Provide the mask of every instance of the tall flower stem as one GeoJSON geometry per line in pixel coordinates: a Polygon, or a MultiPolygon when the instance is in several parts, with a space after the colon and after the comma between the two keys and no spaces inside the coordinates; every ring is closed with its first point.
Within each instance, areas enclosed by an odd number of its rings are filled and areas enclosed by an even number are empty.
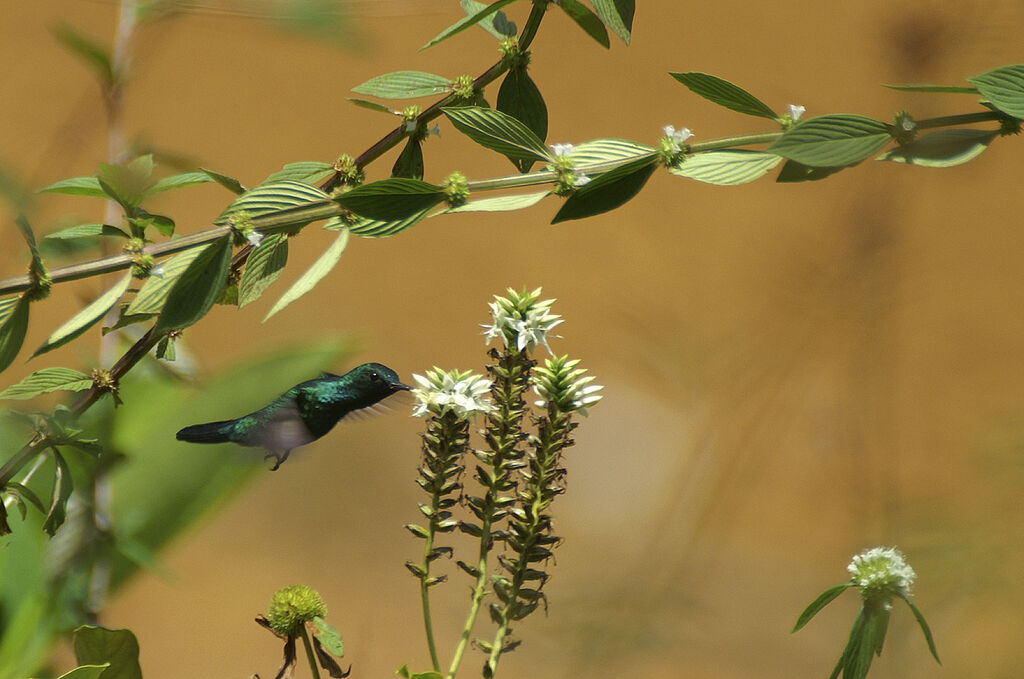
{"type": "Polygon", "coordinates": [[[299,627],[299,635],[301,636],[306,652],[312,675],[314,679],[320,679],[319,669],[317,659],[305,626],[304,624],[299,627]]]}

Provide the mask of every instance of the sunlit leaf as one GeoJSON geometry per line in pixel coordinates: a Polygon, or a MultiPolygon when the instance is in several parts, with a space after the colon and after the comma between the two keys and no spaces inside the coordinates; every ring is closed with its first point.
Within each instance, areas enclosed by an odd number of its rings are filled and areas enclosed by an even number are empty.
{"type": "Polygon", "coordinates": [[[18,383],[9,387],[0,394],[0,399],[30,399],[42,394],[60,390],[64,390],[76,392],[90,388],[93,383],[91,378],[83,373],[72,369],[59,367],[52,367],[43,369],[30,374],[18,383]]]}
{"type": "MultiPolygon", "coordinates": [[[[515,23],[508,20],[504,13],[499,11],[489,15],[476,24],[500,40],[506,37],[514,37],[517,31],[515,23]]],[[[461,0],[460,5],[469,17],[487,8],[485,3],[474,0],[461,0]]]]}
{"type": "Polygon", "coordinates": [[[594,9],[605,25],[620,37],[626,45],[630,45],[632,25],[635,11],[635,0],[591,0],[594,9]]]}
{"type": "Polygon", "coordinates": [[[337,263],[347,247],[350,233],[346,230],[340,232],[335,240],[302,276],[294,283],[274,305],[262,320],[265,322],[287,306],[314,288],[323,278],[327,276],[337,263]]]}
{"type": "Polygon", "coordinates": [[[445,40],[478,23],[490,15],[518,0],[497,0],[474,14],[470,15],[450,26],[443,31],[422,47],[420,49],[426,49],[445,40]]]}
{"type": "Polygon", "coordinates": [[[726,108],[749,115],[768,118],[773,120],[778,118],[777,114],[768,106],[759,99],[742,88],[726,80],[710,74],[698,72],[670,73],[670,75],[700,96],[726,108]]]}
{"type": "Polygon", "coordinates": [[[795,183],[807,181],[818,181],[826,178],[848,167],[849,166],[821,167],[813,167],[796,162],[792,160],[787,160],[783,165],[776,179],[776,183],[795,183]]]}
{"type": "Polygon", "coordinates": [[[201,171],[194,171],[168,176],[159,180],[150,187],[146,193],[153,194],[200,184],[209,183],[215,181],[211,175],[207,172],[201,171]]]}
{"type": "Polygon", "coordinates": [[[22,347],[27,330],[29,318],[29,299],[24,295],[0,298],[0,371],[5,370],[13,361],[22,347]]]}
{"type": "Polygon", "coordinates": [[[236,194],[241,195],[247,190],[236,178],[225,175],[206,168],[200,168],[200,171],[206,174],[214,181],[236,194]]]}
{"type": "Polygon", "coordinates": [[[391,178],[358,186],[340,196],[336,201],[342,206],[361,216],[371,220],[390,221],[401,220],[437,205],[444,199],[444,190],[440,187],[417,179],[401,178],[391,178]]]}
{"type": "Polygon", "coordinates": [[[968,162],[982,153],[997,136],[999,132],[973,129],[949,129],[929,133],[903,145],[885,152],[877,159],[929,167],[950,167],[968,162]]]}
{"type": "Polygon", "coordinates": [[[650,157],[633,161],[600,175],[570,195],[552,220],[552,224],[573,219],[580,219],[612,210],[629,201],[641,190],[657,166],[657,157],[650,157]]]}
{"type": "Polygon", "coordinates": [[[114,236],[128,238],[129,234],[116,226],[105,224],[91,223],[93,224],[83,224],[70,227],[54,232],[50,233],[45,236],[46,239],[71,239],[86,238],[104,236],[114,236]]]}
{"type": "Polygon", "coordinates": [[[657,152],[655,148],[632,141],[610,138],[602,138],[581,143],[567,152],[566,156],[574,161],[577,168],[592,164],[629,159],[638,159],[646,157],[653,157],[657,152]]]}
{"type": "Polygon", "coordinates": [[[902,85],[882,84],[882,86],[893,90],[915,92],[938,93],[950,93],[977,94],[978,90],[974,87],[956,86],[944,86],[924,84],[910,84],[902,85]]]}
{"type": "Polygon", "coordinates": [[[560,0],[557,4],[574,22],[596,41],[606,48],[610,48],[610,41],[605,27],[600,18],[584,5],[576,0],[560,0]]]}
{"type": "Polygon", "coordinates": [[[727,186],[739,185],[751,182],[763,176],[783,160],[781,156],[758,151],[735,149],[693,154],[687,156],[680,165],[669,170],[672,174],[711,184],[727,186]]]}
{"type": "Polygon", "coordinates": [[[315,616],[312,622],[316,628],[314,635],[320,642],[327,651],[337,657],[344,657],[344,644],[340,633],[320,616],[315,616]]]}
{"type": "Polygon", "coordinates": [[[132,213],[141,203],[154,183],[151,178],[154,167],[153,156],[148,154],[137,157],[125,165],[100,163],[100,170],[96,176],[100,186],[108,196],[120,204],[128,213],[132,213]]]}
{"type": "Polygon", "coordinates": [[[516,118],[496,110],[472,106],[470,107],[445,107],[443,112],[458,130],[485,147],[498,152],[514,160],[524,159],[545,161],[551,159],[551,153],[537,135],[516,118]]]}
{"type": "Polygon", "coordinates": [[[190,326],[201,318],[213,307],[223,290],[230,268],[232,256],[231,236],[226,236],[203,248],[176,280],[168,293],[154,329],[155,334],[180,329],[190,326]]]}
{"type": "Polygon", "coordinates": [[[318,206],[330,201],[329,196],[318,188],[299,181],[276,181],[258,185],[239,197],[228,206],[214,222],[218,225],[225,225],[230,223],[235,215],[244,211],[255,224],[261,218],[294,214],[296,218],[295,225],[299,226],[315,219],[302,219],[306,209],[318,206]]]}
{"type": "Polygon", "coordinates": [[[1002,112],[1019,119],[1024,119],[1024,64],[1018,64],[1001,67],[967,79],[969,83],[975,86],[983,97],[987,100],[997,109],[1002,112]]]}
{"type": "Polygon", "coordinates": [[[321,161],[301,161],[287,164],[280,170],[268,176],[261,184],[284,181],[295,181],[313,185],[317,184],[333,174],[334,170],[333,164],[321,161]]]}
{"type": "Polygon", "coordinates": [[[73,645],[79,664],[92,664],[109,663],[110,667],[103,673],[103,679],[143,679],[139,660],[139,646],[135,635],[128,629],[113,630],[92,626],[82,626],[75,630],[73,638],[73,645]]]}
{"type": "Polygon", "coordinates": [[[398,71],[375,77],[353,88],[352,92],[387,99],[417,98],[449,93],[452,88],[452,79],[420,71],[398,71]]]}
{"type": "Polygon", "coordinates": [[[160,274],[152,274],[145,282],[133,300],[123,312],[123,316],[135,316],[145,314],[157,314],[162,310],[172,287],[177,280],[191,264],[193,260],[203,252],[204,247],[197,247],[182,252],[163,262],[159,266],[160,274]]]}
{"type": "Polygon", "coordinates": [[[430,205],[419,211],[400,219],[386,220],[378,220],[361,218],[346,227],[350,233],[366,238],[379,238],[391,236],[406,230],[423,220],[434,207],[434,205],[430,205]]]}
{"type": "Polygon", "coordinates": [[[287,235],[278,233],[270,235],[264,238],[256,249],[249,256],[239,284],[239,307],[243,307],[259,298],[268,287],[279,277],[287,262],[288,252],[288,244],[287,235]]]}
{"type": "Polygon", "coordinates": [[[76,314],[51,334],[41,347],[37,349],[33,357],[46,353],[69,342],[78,337],[103,318],[117,303],[127,290],[133,278],[129,272],[120,281],[76,314]]]}
{"type": "Polygon", "coordinates": [[[443,213],[476,212],[495,212],[510,211],[528,208],[538,203],[550,194],[550,190],[536,193],[501,196],[471,200],[459,206],[449,208],[443,213]]]}
{"type": "Polygon", "coordinates": [[[768,147],[767,151],[813,167],[830,167],[851,165],[871,156],[892,139],[889,126],[881,121],[854,114],[837,114],[817,117],[801,122],[783,133],[781,137],[768,147]]]}
{"type": "Polygon", "coordinates": [[[364,108],[393,115],[400,115],[402,113],[385,105],[372,101],[359,98],[347,97],[346,99],[355,105],[364,108]]]}
{"type": "Polygon", "coordinates": [[[57,193],[71,195],[78,195],[101,198],[107,198],[107,195],[100,186],[99,182],[95,176],[88,177],[77,177],[61,180],[39,190],[40,193],[57,193]]]}

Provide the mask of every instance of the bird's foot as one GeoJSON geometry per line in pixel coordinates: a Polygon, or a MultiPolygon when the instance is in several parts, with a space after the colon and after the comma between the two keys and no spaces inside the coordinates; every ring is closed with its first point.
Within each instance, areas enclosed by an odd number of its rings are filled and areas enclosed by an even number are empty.
{"type": "Polygon", "coordinates": [[[264,459],[274,458],[276,462],[270,471],[276,471],[287,459],[290,453],[290,449],[289,451],[285,451],[281,454],[273,451],[268,452],[264,459]]]}

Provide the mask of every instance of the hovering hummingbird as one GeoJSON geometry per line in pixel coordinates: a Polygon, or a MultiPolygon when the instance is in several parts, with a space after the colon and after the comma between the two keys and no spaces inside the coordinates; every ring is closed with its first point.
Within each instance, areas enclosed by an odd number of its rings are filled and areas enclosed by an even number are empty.
{"type": "Polygon", "coordinates": [[[274,457],[276,462],[271,471],[278,469],[293,449],[318,439],[330,431],[338,421],[354,413],[372,408],[375,404],[399,391],[409,390],[394,371],[380,363],[366,363],[341,376],[328,373],[294,386],[264,408],[236,419],[192,425],[177,431],[177,440],[199,443],[233,442],[247,446],[261,447],[267,450],[266,458],[274,457]]]}

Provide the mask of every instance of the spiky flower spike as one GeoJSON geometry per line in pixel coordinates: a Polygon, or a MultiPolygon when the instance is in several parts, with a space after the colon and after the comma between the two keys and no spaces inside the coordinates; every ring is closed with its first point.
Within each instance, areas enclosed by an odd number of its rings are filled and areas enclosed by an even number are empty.
{"type": "Polygon", "coordinates": [[[899,549],[888,547],[874,547],[856,555],[848,566],[851,578],[848,582],[829,588],[805,609],[794,626],[793,633],[803,627],[819,611],[848,588],[856,587],[861,594],[862,606],[851,631],[847,644],[829,679],[842,675],[843,679],[863,679],[867,674],[874,656],[881,654],[894,598],[900,598],[909,606],[923,633],[933,657],[941,664],[930,630],[922,614],[909,599],[916,575],[899,549]]]}
{"type": "Polygon", "coordinates": [[[492,316],[492,324],[483,326],[486,330],[486,341],[489,345],[494,338],[500,338],[506,348],[514,347],[518,351],[528,350],[531,354],[539,343],[550,351],[548,337],[554,337],[550,331],[562,322],[561,317],[550,312],[554,299],[538,301],[542,292],[540,287],[529,293],[524,289],[520,294],[509,288],[506,297],[494,296],[494,302],[489,304],[492,316]]]}

